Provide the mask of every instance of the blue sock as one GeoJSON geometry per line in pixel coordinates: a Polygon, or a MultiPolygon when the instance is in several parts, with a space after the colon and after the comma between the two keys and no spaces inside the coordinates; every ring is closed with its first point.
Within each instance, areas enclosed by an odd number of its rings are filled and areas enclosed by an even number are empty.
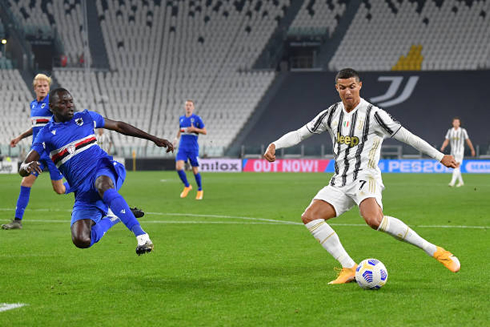
{"type": "Polygon", "coordinates": [[[184,170],[179,170],[177,171],[179,176],[183,183],[184,183],[185,187],[189,187],[189,184],[187,179],[186,174],[184,170]]]}
{"type": "Polygon", "coordinates": [[[107,231],[120,221],[120,219],[118,218],[114,219],[114,217],[104,217],[96,224],[92,226],[91,233],[91,242],[90,247],[101,239],[107,231]]]}
{"type": "Polygon", "coordinates": [[[31,188],[29,187],[21,186],[16,208],[15,214],[15,218],[22,219],[23,219],[24,212],[29,202],[31,188]]]}
{"type": "Polygon", "coordinates": [[[64,184],[63,184],[65,187],[65,194],[70,194],[68,193],[72,192],[71,188],[68,182],[64,182],[64,184]]]}
{"type": "Polygon", "coordinates": [[[201,177],[200,173],[196,173],[198,174],[195,174],[195,178],[198,188],[199,191],[203,190],[202,189],[201,177]]]}
{"type": "Polygon", "coordinates": [[[122,196],[114,189],[108,189],[104,194],[103,199],[104,203],[108,205],[117,217],[123,222],[125,226],[137,236],[144,234],[146,234],[130,209],[128,205],[122,196]]]}

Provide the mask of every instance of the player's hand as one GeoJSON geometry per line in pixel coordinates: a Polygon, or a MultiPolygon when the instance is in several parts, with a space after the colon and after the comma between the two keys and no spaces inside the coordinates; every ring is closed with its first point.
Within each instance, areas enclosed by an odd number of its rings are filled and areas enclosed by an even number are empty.
{"type": "Polygon", "coordinates": [[[174,138],[173,142],[172,143],[172,144],[174,148],[175,149],[178,143],[178,138],[174,138]]]}
{"type": "Polygon", "coordinates": [[[192,133],[197,131],[196,126],[195,128],[192,122],[191,125],[191,126],[186,129],[187,134],[188,133],[192,133]]]}
{"type": "Polygon", "coordinates": [[[10,143],[10,147],[12,147],[12,148],[16,146],[20,140],[21,139],[15,138],[11,140],[10,143]]]}
{"type": "Polygon", "coordinates": [[[23,175],[27,176],[32,173],[35,172],[36,172],[41,175],[42,171],[40,166],[40,162],[36,161],[32,161],[32,162],[22,164],[20,170],[25,172],[27,173],[23,175]]]}
{"type": "Polygon", "coordinates": [[[162,139],[158,138],[153,142],[159,147],[163,147],[167,148],[166,153],[172,152],[174,151],[174,147],[172,143],[169,141],[165,139],[162,139]]]}
{"type": "Polygon", "coordinates": [[[264,157],[267,161],[272,162],[274,162],[276,159],[275,152],[275,148],[276,148],[274,144],[272,142],[268,147],[265,153],[264,152],[264,157]]]}
{"type": "Polygon", "coordinates": [[[471,150],[471,156],[474,157],[476,156],[475,150],[471,150]]]}
{"type": "Polygon", "coordinates": [[[445,166],[449,168],[457,168],[458,165],[453,156],[449,155],[444,155],[443,160],[442,158],[441,163],[445,166]]]}

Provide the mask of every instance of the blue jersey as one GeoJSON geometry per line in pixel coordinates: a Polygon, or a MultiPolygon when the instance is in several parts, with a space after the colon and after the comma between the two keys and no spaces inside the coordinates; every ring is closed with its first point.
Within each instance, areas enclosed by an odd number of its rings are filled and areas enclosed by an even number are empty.
{"type": "Polygon", "coordinates": [[[181,135],[181,141],[180,139],[179,149],[188,150],[192,150],[197,151],[199,150],[198,139],[198,133],[187,133],[185,128],[191,127],[191,123],[194,127],[202,129],[206,126],[204,124],[200,116],[193,114],[190,117],[182,116],[179,119],[181,135]]]}
{"type": "Polygon", "coordinates": [[[101,128],[105,126],[105,120],[101,115],[95,112],[85,110],[82,112],[76,112],[71,120],[64,122],[55,122],[53,117],[38,134],[33,144],[32,149],[40,153],[45,149],[51,159],[69,183],[74,191],[86,180],[90,179],[96,172],[95,168],[100,159],[107,158],[113,159],[109,155],[98,146],[96,142],[95,128],[101,128]]]}
{"type": "Polygon", "coordinates": [[[40,101],[34,100],[30,103],[31,112],[30,116],[32,124],[33,133],[33,137],[32,142],[33,144],[37,135],[42,128],[49,122],[53,115],[49,108],[49,94],[44,99],[40,101]]]}

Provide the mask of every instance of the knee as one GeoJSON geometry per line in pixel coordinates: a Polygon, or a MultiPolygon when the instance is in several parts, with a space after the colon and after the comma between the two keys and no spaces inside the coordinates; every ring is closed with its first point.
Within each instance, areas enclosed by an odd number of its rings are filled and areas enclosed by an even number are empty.
{"type": "Polygon", "coordinates": [[[302,215],[301,217],[302,221],[305,225],[314,220],[315,220],[311,214],[307,211],[305,211],[302,215]]]}
{"type": "Polygon", "coordinates": [[[73,244],[78,248],[89,248],[91,245],[91,240],[90,236],[84,235],[73,235],[72,238],[73,244]]]}
{"type": "Polygon", "coordinates": [[[383,218],[383,215],[377,214],[372,214],[368,215],[363,215],[363,217],[365,221],[372,229],[377,230],[379,227],[383,218]]]}

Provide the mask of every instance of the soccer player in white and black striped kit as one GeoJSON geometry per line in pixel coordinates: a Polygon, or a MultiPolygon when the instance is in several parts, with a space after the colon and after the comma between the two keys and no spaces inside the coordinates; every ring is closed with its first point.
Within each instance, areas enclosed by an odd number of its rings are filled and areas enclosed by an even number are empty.
{"type": "Polygon", "coordinates": [[[383,215],[382,192],[384,188],[378,164],[382,142],[385,137],[392,137],[409,145],[439,161],[447,167],[457,167],[453,157],[442,153],[432,147],[426,142],[405,129],[386,112],[369,103],[360,97],[361,82],[358,74],[354,69],[346,68],[337,73],[335,86],[342,101],[335,104],[320,113],[309,123],[297,130],[288,133],[269,145],[264,156],[270,162],[275,161],[275,150],[293,146],[312,135],[328,131],[333,142],[333,152],[335,159],[335,172],[328,185],[319,191],[303,214],[302,221],[311,233],[330,254],[342,265],[342,269],[336,279],[328,284],[341,284],[353,281],[357,264],[346,252],[334,230],[325,221],[337,217],[349,210],[355,205],[359,206],[360,214],[369,226],[420,248],[443,264],[454,273],[460,270],[460,261],[448,251],[425,240],[398,218],[383,215]]]}
{"type": "Polygon", "coordinates": [[[454,117],[452,123],[453,128],[449,129],[445,136],[445,140],[441,148],[441,151],[445,151],[444,150],[450,142],[451,150],[451,155],[454,156],[457,166],[453,171],[451,182],[449,184],[450,187],[454,187],[456,180],[458,180],[456,187],[460,187],[464,185],[462,177],[460,168],[463,161],[464,156],[465,144],[464,146],[465,140],[471,150],[471,154],[474,158],[475,154],[475,151],[472,143],[468,136],[466,129],[461,127],[461,121],[459,117],[454,117]]]}

